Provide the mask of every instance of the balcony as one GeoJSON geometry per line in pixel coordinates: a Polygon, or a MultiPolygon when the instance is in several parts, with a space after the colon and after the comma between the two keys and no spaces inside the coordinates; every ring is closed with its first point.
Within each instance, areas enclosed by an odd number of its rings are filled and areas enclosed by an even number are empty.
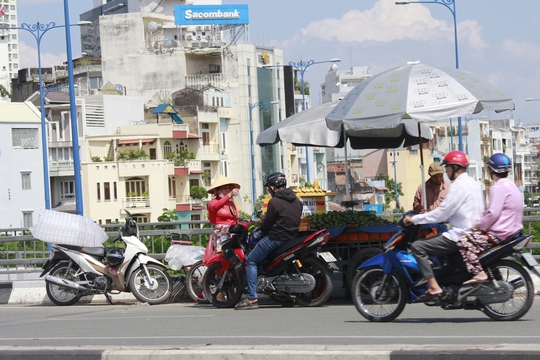
{"type": "Polygon", "coordinates": [[[203,161],[220,161],[221,157],[220,154],[219,143],[215,143],[211,142],[212,143],[208,143],[200,145],[197,154],[197,158],[198,158],[203,161]]]}
{"type": "Polygon", "coordinates": [[[203,210],[204,208],[204,204],[203,199],[195,199],[190,196],[186,195],[180,195],[176,196],[176,210],[178,211],[182,211],[203,210]]]}
{"type": "Polygon", "coordinates": [[[180,159],[179,159],[175,161],[174,166],[174,174],[177,175],[199,174],[203,173],[202,169],[201,160],[190,160],[189,162],[185,162],[180,159]]]}
{"type": "Polygon", "coordinates": [[[224,74],[218,73],[216,74],[204,74],[188,75],[185,77],[186,83],[186,87],[191,88],[198,89],[200,90],[207,87],[225,88],[224,74]]]}
{"type": "Polygon", "coordinates": [[[49,162],[49,166],[50,176],[72,176],[74,172],[74,162],[69,160],[67,161],[51,161],[49,162]]]}
{"type": "Polygon", "coordinates": [[[133,196],[131,197],[127,197],[122,199],[122,203],[124,208],[146,208],[150,207],[150,197],[148,196],[133,196]]]}

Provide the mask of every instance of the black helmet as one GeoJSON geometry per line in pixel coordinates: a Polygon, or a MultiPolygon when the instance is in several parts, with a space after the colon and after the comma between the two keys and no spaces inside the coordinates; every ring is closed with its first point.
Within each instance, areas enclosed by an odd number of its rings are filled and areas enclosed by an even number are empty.
{"type": "Polygon", "coordinates": [[[280,172],[275,172],[267,176],[266,181],[264,185],[266,187],[270,186],[277,187],[285,187],[287,184],[286,175],[280,172]]]}
{"type": "Polygon", "coordinates": [[[113,265],[117,265],[123,262],[124,257],[122,249],[118,248],[113,248],[107,251],[106,258],[107,264],[113,265]]]}

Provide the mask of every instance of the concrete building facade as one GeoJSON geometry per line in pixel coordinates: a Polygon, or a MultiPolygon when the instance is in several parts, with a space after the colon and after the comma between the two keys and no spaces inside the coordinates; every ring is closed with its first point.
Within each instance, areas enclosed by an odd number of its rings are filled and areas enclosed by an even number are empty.
{"type": "MultiPolygon", "coordinates": [[[[18,27],[17,10],[17,0],[1,0],[0,3],[0,84],[8,91],[10,91],[10,87],[11,79],[17,77],[17,73],[19,69],[19,55],[18,32],[17,30],[9,30],[5,28],[18,27]]],[[[0,101],[8,101],[9,97],[0,95],[0,101]]]]}

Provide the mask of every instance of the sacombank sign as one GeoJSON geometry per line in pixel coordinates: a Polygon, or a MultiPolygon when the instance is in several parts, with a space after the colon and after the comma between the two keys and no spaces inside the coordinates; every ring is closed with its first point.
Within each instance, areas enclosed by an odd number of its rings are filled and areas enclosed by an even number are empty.
{"type": "Polygon", "coordinates": [[[175,5],[174,9],[175,21],[175,25],[213,25],[211,24],[222,25],[226,24],[229,25],[236,24],[241,25],[249,23],[248,9],[248,5],[175,5]]]}

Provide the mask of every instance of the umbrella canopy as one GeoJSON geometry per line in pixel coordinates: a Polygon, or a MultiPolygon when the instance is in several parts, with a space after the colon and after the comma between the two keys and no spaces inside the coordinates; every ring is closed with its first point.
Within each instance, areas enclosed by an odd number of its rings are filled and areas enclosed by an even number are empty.
{"type": "Polygon", "coordinates": [[[326,117],[327,124],[330,130],[338,130],[343,126],[347,132],[369,129],[394,128],[406,118],[414,119],[419,122],[427,122],[474,114],[484,110],[500,112],[514,109],[514,104],[512,99],[475,75],[466,71],[422,64],[418,62],[411,62],[406,65],[386,71],[361,82],[338,103],[326,117]]]}
{"type": "MultiPolygon", "coordinates": [[[[336,130],[329,130],[324,119],[339,102],[334,101],[311,108],[291,116],[260,133],[255,142],[261,146],[265,146],[275,144],[280,141],[291,143],[297,146],[335,147],[340,148],[344,147],[346,137],[353,149],[376,149],[415,145],[419,143],[418,128],[417,124],[411,120],[405,120],[392,128],[380,129],[369,129],[357,131],[352,130],[345,135],[340,128],[336,130]]],[[[431,129],[425,125],[421,125],[422,142],[428,142],[432,137],[431,129]]]]}

